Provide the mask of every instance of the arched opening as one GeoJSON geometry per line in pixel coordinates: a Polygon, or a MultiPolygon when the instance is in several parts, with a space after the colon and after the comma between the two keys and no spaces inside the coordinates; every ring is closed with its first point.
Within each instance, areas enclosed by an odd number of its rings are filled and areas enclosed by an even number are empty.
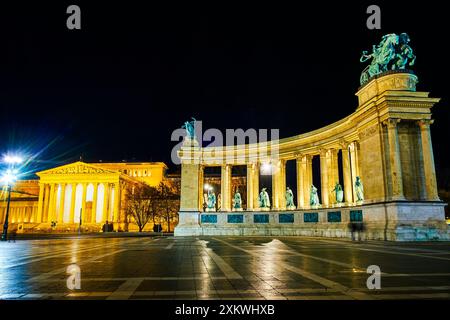
{"type": "Polygon", "coordinates": [[[238,199],[239,198],[235,199],[236,194],[239,190],[239,192],[241,199],[240,209],[247,208],[247,187],[246,183],[247,171],[247,165],[238,165],[232,167],[231,174],[231,195],[230,193],[231,201],[231,209],[234,210],[236,209],[236,200],[239,201],[238,199]],[[240,177],[246,177],[243,179],[240,177]]]}
{"type": "MultiPolygon", "coordinates": [[[[266,162],[262,162],[260,166],[259,175],[259,183],[258,198],[264,188],[269,196],[270,208],[272,208],[273,204],[272,180],[273,181],[272,175],[274,172],[274,164],[273,164],[269,161],[266,162]]],[[[255,205],[256,208],[260,207],[259,206],[259,200],[255,205]]]]}
{"type": "MultiPolygon", "coordinates": [[[[320,169],[321,165],[321,161],[320,156],[313,156],[312,161],[312,185],[314,185],[317,190],[319,201],[322,205],[322,190],[321,175],[321,171],[320,169]]],[[[308,199],[307,200],[309,204],[310,202],[310,198],[308,195],[308,199]]]]}
{"type": "Polygon", "coordinates": [[[220,210],[222,205],[221,182],[221,168],[218,166],[214,166],[210,167],[205,167],[203,175],[204,176],[203,195],[203,201],[202,205],[203,211],[206,211],[208,204],[208,193],[212,193],[216,196],[216,201],[215,210],[220,210]]]}
{"type": "MultiPolygon", "coordinates": [[[[297,197],[297,175],[296,164],[296,160],[294,159],[295,160],[290,160],[286,161],[285,186],[286,190],[284,190],[285,194],[287,192],[287,188],[288,188],[292,191],[294,204],[298,209],[299,205],[299,200],[297,197]]],[[[287,200],[287,195],[286,198],[287,200]]],[[[287,207],[287,202],[286,205],[287,207]]]]}

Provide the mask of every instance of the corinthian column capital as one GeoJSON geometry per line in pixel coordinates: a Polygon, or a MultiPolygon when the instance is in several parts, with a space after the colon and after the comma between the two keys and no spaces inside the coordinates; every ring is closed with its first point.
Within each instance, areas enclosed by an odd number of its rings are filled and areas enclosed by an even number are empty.
{"type": "Polygon", "coordinates": [[[328,149],[320,149],[319,152],[321,157],[323,157],[327,155],[328,151],[328,149]]]}
{"type": "Polygon", "coordinates": [[[344,150],[348,149],[350,143],[344,140],[340,140],[342,141],[339,141],[339,146],[340,146],[342,150],[344,150]]]}
{"type": "Polygon", "coordinates": [[[395,118],[390,118],[386,120],[383,123],[389,128],[396,128],[398,123],[402,120],[401,119],[395,118]]]}
{"type": "Polygon", "coordinates": [[[434,123],[434,119],[424,119],[417,121],[417,122],[419,126],[422,130],[426,130],[429,129],[430,125],[434,123]]]}

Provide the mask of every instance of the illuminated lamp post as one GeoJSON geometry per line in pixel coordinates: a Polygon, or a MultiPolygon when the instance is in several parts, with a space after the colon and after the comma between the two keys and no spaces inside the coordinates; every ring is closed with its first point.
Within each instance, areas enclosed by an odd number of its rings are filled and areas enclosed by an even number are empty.
{"type": "Polygon", "coordinates": [[[1,241],[7,241],[7,236],[9,221],[9,215],[10,205],[12,186],[17,179],[18,170],[15,169],[15,165],[19,164],[23,161],[20,157],[16,156],[5,156],[3,160],[8,166],[8,168],[2,176],[1,181],[3,183],[6,185],[8,195],[7,202],[6,215],[1,238],[1,241]]]}

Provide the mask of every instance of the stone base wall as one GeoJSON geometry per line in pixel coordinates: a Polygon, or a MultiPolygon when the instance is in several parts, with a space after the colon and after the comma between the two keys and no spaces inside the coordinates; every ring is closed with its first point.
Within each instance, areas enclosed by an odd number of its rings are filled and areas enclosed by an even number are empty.
{"type": "MultiPolygon", "coordinates": [[[[51,223],[9,223],[8,231],[17,230],[17,233],[79,233],[79,224],[67,223],[59,224],[55,227],[52,228],[51,223]]],[[[102,232],[103,223],[83,223],[80,230],[84,233],[91,233],[102,232]]],[[[129,224],[127,227],[125,223],[114,223],[114,231],[119,231],[120,232],[124,231],[129,232],[137,232],[140,230],[136,224],[129,224]]],[[[153,223],[148,223],[143,230],[143,231],[153,232],[153,223]]],[[[164,231],[168,230],[167,229],[167,222],[162,225],[164,231]]],[[[171,230],[172,232],[175,226],[171,225],[171,230]]],[[[3,226],[1,226],[0,231],[3,231],[3,226]]]]}
{"type": "Polygon", "coordinates": [[[444,209],[444,204],[440,202],[392,202],[357,206],[288,211],[280,211],[260,212],[256,211],[239,213],[223,212],[204,213],[196,212],[180,212],[180,223],[175,229],[175,236],[308,236],[346,238],[352,238],[350,224],[355,223],[364,226],[364,232],[355,232],[357,237],[374,240],[403,241],[421,241],[450,240],[450,232],[445,222],[444,209]]]}

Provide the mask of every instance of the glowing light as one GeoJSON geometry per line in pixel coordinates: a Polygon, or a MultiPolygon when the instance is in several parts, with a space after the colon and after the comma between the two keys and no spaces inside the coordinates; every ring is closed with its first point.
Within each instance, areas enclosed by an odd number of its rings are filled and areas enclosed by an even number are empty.
{"type": "Polygon", "coordinates": [[[23,162],[23,160],[20,156],[14,155],[5,155],[3,159],[4,162],[10,164],[19,164],[23,162]]]}
{"type": "Polygon", "coordinates": [[[261,166],[261,174],[264,175],[271,175],[272,173],[272,165],[269,163],[263,163],[261,166]]]}
{"type": "MultiPolygon", "coordinates": [[[[8,185],[12,183],[17,180],[17,178],[16,174],[14,174],[12,170],[8,170],[2,175],[1,182],[2,182],[8,185]]],[[[16,171],[15,169],[14,171],[16,171]]]]}
{"type": "Polygon", "coordinates": [[[213,187],[211,185],[207,184],[204,185],[204,190],[213,190],[213,187]]]}

